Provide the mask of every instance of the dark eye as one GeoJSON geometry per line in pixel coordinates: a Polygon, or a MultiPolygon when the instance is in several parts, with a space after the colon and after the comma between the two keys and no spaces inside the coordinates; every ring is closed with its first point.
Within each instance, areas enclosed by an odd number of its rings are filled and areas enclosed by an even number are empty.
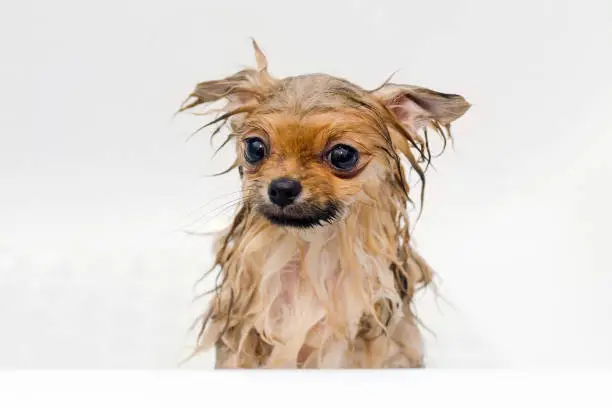
{"type": "Polygon", "coordinates": [[[254,164],[260,161],[265,157],[266,153],[266,145],[260,138],[252,137],[245,140],[245,160],[251,164],[254,164]]]}
{"type": "Polygon", "coordinates": [[[328,154],[328,159],[332,166],[339,170],[348,171],[354,168],[358,161],[359,155],[357,150],[351,146],[345,145],[340,144],[335,146],[328,154]]]}

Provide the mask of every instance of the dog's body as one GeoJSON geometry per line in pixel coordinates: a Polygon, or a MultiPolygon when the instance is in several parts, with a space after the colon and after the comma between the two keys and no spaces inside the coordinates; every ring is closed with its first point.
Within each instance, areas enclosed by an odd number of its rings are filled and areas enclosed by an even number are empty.
{"type": "Polygon", "coordinates": [[[431,160],[428,142],[417,133],[428,126],[449,137],[450,124],[470,107],[461,96],[436,93],[425,88],[388,84],[368,92],[346,81],[326,75],[309,75],[276,80],[268,74],[266,59],[255,44],[258,70],[245,70],[223,80],[200,83],[192,95],[196,99],[182,109],[227,98],[222,116],[211,123],[231,122],[232,132],[227,140],[238,139],[236,164],[242,179],[244,199],[230,228],[219,238],[215,260],[220,269],[220,279],[202,327],[199,350],[217,346],[217,367],[352,368],[423,367],[423,351],[420,334],[411,307],[415,287],[431,283],[432,271],[410,245],[407,214],[408,186],[400,158],[405,157],[424,183],[424,171],[418,162],[431,160]]]}
{"type": "MultiPolygon", "coordinates": [[[[237,260],[246,271],[250,266],[262,274],[259,282],[239,283],[248,288],[242,296],[253,296],[259,303],[251,317],[246,313],[225,331],[225,340],[217,343],[217,367],[386,367],[390,366],[409,367],[421,365],[422,353],[419,334],[410,311],[410,294],[398,296],[393,272],[389,267],[384,248],[391,248],[392,240],[382,238],[384,227],[372,209],[364,207],[350,215],[340,223],[315,229],[305,233],[259,224],[255,219],[245,225],[246,229],[261,229],[256,236],[239,246],[241,254],[237,260]],[[391,314],[385,303],[389,298],[398,303],[397,318],[390,322],[391,314]],[[383,333],[379,323],[386,323],[387,334],[383,333]],[[377,257],[369,255],[373,249],[382,254],[377,257]],[[351,223],[362,231],[347,228],[351,223]],[[345,338],[354,340],[349,344],[345,338]],[[376,313],[370,310],[373,304],[376,313]]],[[[217,319],[208,329],[204,341],[216,341],[227,323],[226,319],[217,319]]],[[[225,301],[219,305],[214,301],[213,308],[230,308],[232,292],[229,284],[227,291],[220,291],[216,296],[225,301]]],[[[417,258],[415,263],[408,266],[416,275],[424,264],[417,258]]]]}

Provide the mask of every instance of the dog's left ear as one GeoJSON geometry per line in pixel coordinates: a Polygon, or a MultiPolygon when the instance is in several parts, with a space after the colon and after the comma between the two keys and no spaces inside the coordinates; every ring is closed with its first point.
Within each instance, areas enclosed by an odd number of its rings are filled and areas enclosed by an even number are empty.
{"type": "Polygon", "coordinates": [[[461,95],[440,93],[429,89],[408,85],[386,84],[379,89],[372,91],[373,96],[389,109],[403,126],[415,134],[424,127],[441,125],[445,127],[460,117],[472,106],[461,95]]]}

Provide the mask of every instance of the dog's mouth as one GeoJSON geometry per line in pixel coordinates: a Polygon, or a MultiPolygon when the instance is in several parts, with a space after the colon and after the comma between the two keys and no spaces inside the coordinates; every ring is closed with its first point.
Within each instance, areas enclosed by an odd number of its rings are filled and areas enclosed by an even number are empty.
{"type": "Polygon", "coordinates": [[[306,203],[293,204],[286,207],[282,208],[273,204],[259,204],[258,211],[273,224],[280,226],[299,228],[311,228],[332,223],[338,219],[341,212],[341,208],[338,202],[328,202],[327,204],[321,205],[306,203]]]}

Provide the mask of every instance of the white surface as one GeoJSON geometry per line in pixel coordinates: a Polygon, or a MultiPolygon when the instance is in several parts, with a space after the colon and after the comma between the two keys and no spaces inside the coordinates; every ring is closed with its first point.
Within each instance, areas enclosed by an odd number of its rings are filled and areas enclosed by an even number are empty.
{"type": "MultiPolygon", "coordinates": [[[[175,368],[194,338],[186,329],[203,305],[191,303],[192,286],[211,260],[209,239],[186,236],[179,231],[202,215],[209,215],[189,227],[200,230],[238,186],[236,177],[204,178],[230,163],[230,150],[211,161],[207,134],[183,143],[202,118],[184,116],[172,121],[172,114],[197,81],[217,78],[254,63],[248,37],[255,36],[267,55],[272,73],[279,76],[321,71],[345,77],[366,87],[374,87],[400,67],[396,80],[465,95],[474,107],[455,125],[456,151],[448,150],[430,174],[425,212],[415,234],[420,249],[442,277],[441,293],[455,308],[440,301],[440,312],[429,295],[418,304],[424,321],[438,336],[428,339],[432,367],[612,367],[612,278],[608,248],[612,200],[610,196],[612,121],[611,2],[551,1],[307,2],[294,9],[279,1],[198,1],[18,2],[0,15],[0,318],[0,367],[109,368],[175,368]]],[[[211,366],[210,354],[188,364],[195,367],[211,366]]]]}

